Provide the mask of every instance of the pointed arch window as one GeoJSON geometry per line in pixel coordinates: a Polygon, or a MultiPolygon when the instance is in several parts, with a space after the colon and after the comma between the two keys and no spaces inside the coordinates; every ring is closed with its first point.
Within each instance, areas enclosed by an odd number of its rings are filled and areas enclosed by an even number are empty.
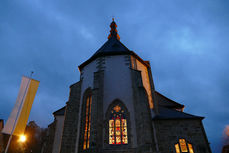
{"type": "Polygon", "coordinates": [[[92,96],[90,95],[88,95],[86,99],[85,118],[84,134],[83,139],[83,150],[89,149],[89,143],[90,135],[91,119],[91,110],[92,96]]]}
{"type": "Polygon", "coordinates": [[[128,140],[127,125],[127,120],[125,114],[126,113],[124,109],[119,105],[117,104],[111,109],[109,123],[109,144],[116,145],[124,144],[128,144],[128,140]]]}
{"type": "Polygon", "coordinates": [[[186,143],[186,140],[184,139],[179,139],[179,143],[175,144],[175,147],[176,153],[194,153],[193,147],[191,143],[186,143]]]}

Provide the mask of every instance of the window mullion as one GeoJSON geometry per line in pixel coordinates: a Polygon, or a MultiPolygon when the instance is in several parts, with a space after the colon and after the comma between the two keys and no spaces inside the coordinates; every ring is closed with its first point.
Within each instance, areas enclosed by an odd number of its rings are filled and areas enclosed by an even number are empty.
{"type": "Polygon", "coordinates": [[[189,153],[190,153],[189,148],[187,141],[186,140],[186,144],[188,152],[189,153]]]}
{"type": "Polygon", "coordinates": [[[182,153],[181,147],[180,143],[178,143],[180,152],[182,153]]]}
{"type": "Polygon", "coordinates": [[[115,143],[113,144],[116,144],[116,118],[114,116],[114,137],[115,143]]]}

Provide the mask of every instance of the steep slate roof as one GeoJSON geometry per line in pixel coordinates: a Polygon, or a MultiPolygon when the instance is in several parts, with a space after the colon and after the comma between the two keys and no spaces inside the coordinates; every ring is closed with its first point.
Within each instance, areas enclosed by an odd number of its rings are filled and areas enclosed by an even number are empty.
{"type": "Polygon", "coordinates": [[[155,92],[156,98],[158,102],[159,106],[165,107],[168,108],[173,108],[180,109],[184,108],[184,105],[183,105],[172,100],[166,97],[160,93],[156,91],[155,92]]]}
{"type": "Polygon", "coordinates": [[[109,39],[108,40],[99,50],[98,50],[86,61],[79,66],[80,71],[84,66],[85,66],[91,62],[98,57],[104,56],[117,55],[121,55],[132,54],[132,50],[131,52],[127,47],[114,37],[113,37],[109,39]]]}
{"type": "Polygon", "coordinates": [[[170,109],[163,107],[159,107],[159,115],[155,115],[157,116],[153,117],[153,120],[162,119],[203,119],[204,117],[197,116],[186,113],[172,109],[170,109]]]}
{"type": "Polygon", "coordinates": [[[149,63],[146,62],[140,58],[137,54],[130,50],[123,44],[120,42],[120,38],[117,32],[116,26],[117,28],[116,22],[115,24],[114,20],[113,20],[110,26],[111,27],[110,36],[109,34],[108,39],[102,47],[95,52],[90,58],[79,66],[79,70],[80,70],[85,66],[87,65],[95,59],[102,56],[119,55],[131,55],[135,56],[138,60],[144,64],[144,65],[149,66],[149,63]]]}
{"type": "Polygon", "coordinates": [[[62,108],[58,110],[53,113],[54,116],[59,115],[64,115],[65,114],[65,110],[66,106],[62,107],[62,108]]]}
{"type": "Polygon", "coordinates": [[[112,38],[108,39],[108,41],[97,51],[96,52],[93,56],[95,56],[102,53],[104,54],[112,52],[123,52],[130,53],[130,50],[116,38],[114,37],[110,37],[112,38]]]}

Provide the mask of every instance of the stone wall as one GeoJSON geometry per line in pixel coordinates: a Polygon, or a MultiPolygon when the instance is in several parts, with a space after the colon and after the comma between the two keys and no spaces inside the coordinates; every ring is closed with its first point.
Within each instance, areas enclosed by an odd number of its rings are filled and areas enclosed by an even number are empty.
{"type": "Polygon", "coordinates": [[[54,138],[55,134],[56,121],[53,122],[53,123],[48,126],[48,129],[46,138],[44,143],[42,147],[42,153],[52,153],[53,147],[54,138]]]}
{"type": "Polygon", "coordinates": [[[99,70],[101,71],[94,72],[94,78],[93,89],[88,88],[83,94],[81,115],[81,119],[83,115],[84,117],[86,104],[86,99],[89,94],[92,94],[91,113],[91,120],[89,144],[89,149],[85,150],[83,150],[84,129],[85,124],[84,122],[86,121],[81,120],[80,133],[79,139],[78,152],[84,152],[97,153],[102,152],[103,146],[103,94],[104,72],[103,70],[99,70]]]}
{"type": "Polygon", "coordinates": [[[53,145],[52,153],[60,153],[61,143],[63,130],[64,122],[64,117],[65,119],[64,115],[55,115],[56,124],[55,133],[53,145]]]}
{"type": "Polygon", "coordinates": [[[211,152],[207,138],[204,131],[201,119],[167,119],[163,120],[154,120],[153,123],[155,125],[156,135],[157,140],[160,153],[176,153],[174,145],[178,143],[180,138],[181,138],[185,139],[187,143],[191,143],[193,145],[194,153],[211,153],[211,152]]]}
{"type": "Polygon", "coordinates": [[[90,143],[91,149],[92,149],[96,150],[92,152],[101,152],[101,151],[103,148],[103,113],[104,115],[103,106],[103,102],[104,84],[104,72],[102,69],[101,71],[95,72],[94,75],[94,82],[93,87],[94,85],[92,99],[93,99],[92,104],[92,109],[91,132],[90,143]]]}
{"type": "Polygon", "coordinates": [[[151,121],[151,116],[150,107],[148,101],[147,93],[143,86],[141,75],[141,71],[135,70],[133,70],[131,71],[132,75],[132,83],[134,102],[135,121],[136,125],[137,141],[138,145],[137,148],[137,152],[140,153],[146,153],[155,152],[155,144],[153,138],[153,131],[151,121]]]}
{"type": "Polygon", "coordinates": [[[78,129],[77,128],[79,116],[78,117],[79,113],[80,98],[81,90],[81,81],[74,84],[70,87],[70,92],[69,101],[67,102],[65,116],[64,126],[62,138],[61,147],[61,153],[75,153],[76,143],[77,133],[78,129]]]}

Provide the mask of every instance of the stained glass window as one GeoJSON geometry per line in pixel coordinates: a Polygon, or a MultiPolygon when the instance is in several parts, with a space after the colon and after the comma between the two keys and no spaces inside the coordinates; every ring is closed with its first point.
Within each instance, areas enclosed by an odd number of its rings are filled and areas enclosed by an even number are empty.
{"type": "Polygon", "coordinates": [[[186,139],[179,139],[179,141],[182,153],[183,152],[188,152],[187,147],[185,140],[186,139]]]}
{"type": "Polygon", "coordinates": [[[176,153],[180,153],[180,151],[179,144],[175,144],[175,147],[176,153]]]}
{"type": "Polygon", "coordinates": [[[127,124],[127,121],[124,113],[125,111],[118,105],[115,105],[111,111],[111,116],[109,122],[109,144],[128,144],[127,124]]]}
{"type": "Polygon", "coordinates": [[[192,144],[190,144],[188,143],[189,152],[192,153],[194,153],[193,149],[192,144]]]}
{"type": "Polygon", "coordinates": [[[181,153],[182,151],[182,153],[186,152],[190,153],[194,153],[193,147],[192,144],[188,143],[187,144],[185,139],[179,139],[179,143],[175,144],[175,147],[176,153],[181,153]]]}
{"type": "Polygon", "coordinates": [[[85,118],[85,122],[84,135],[83,150],[88,149],[89,149],[89,142],[90,134],[91,118],[91,107],[92,97],[90,96],[88,96],[86,100],[86,105],[85,118]]]}

